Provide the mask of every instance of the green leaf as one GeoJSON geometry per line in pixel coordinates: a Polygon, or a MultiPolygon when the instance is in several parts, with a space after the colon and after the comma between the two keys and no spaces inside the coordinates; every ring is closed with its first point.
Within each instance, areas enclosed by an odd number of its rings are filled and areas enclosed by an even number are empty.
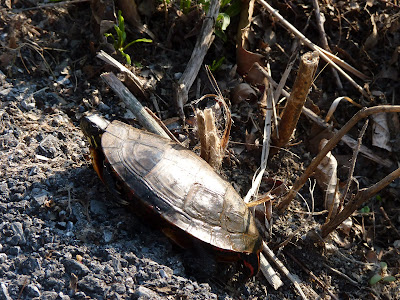
{"type": "Polygon", "coordinates": [[[381,280],[384,282],[392,282],[396,280],[397,279],[393,276],[386,276],[381,280]]]}
{"type": "Polygon", "coordinates": [[[211,71],[214,72],[219,69],[225,59],[225,57],[221,57],[218,61],[214,60],[211,66],[209,66],[211,71]]]}
{"type": "Polygon", "coordinates": [[[369,206],[364,206],[364,207],[360,209],[360,213],[369,213],[370,211],[370,210],[369,206]]]}
{"type": "Polygon", "coordinates": [[[152,43],[153,41],[151,39],[141,38],[142,39],[138,39],[131,42],[124,47],[123,46],[123,50],[125,50],[130,46],[136,43],[141,42],[152,43]]]}
{"type": "Polygon", "coordinates": [[[128,65],[131,65],[131,59],[129,55],[125,53],[124,52],[124,51],[120,49],[120,51],[121,55],[122,55],[124,56],[126,60],[128,65]]]}
{"type": "Polygon", "coordinates": [[[220,8],[224,8],[225,6],[231,2],[231,0],[221,0],[220,7],[220,8]]]}
{"type": "Polygon", "coordinates": [[[381,263],[380,261],[380,266],[383,271],[386,271],[387,267],[387,263],[382,261],[381,263]]]}
{"type": "Polygon", "coordinates": [[[371,286],[376,284],[377,283],[382,279],[381,275],[377,274],[375,274],[369,281],[369,283],[371,286]]]}
{"type": "Polygon", "coordinates": [[[220,27],[222,31],[225,31],[228,26],[229,26],[230,22],[230,16],[228,14],[224,13],[219,13],[218,17],[217,18],[217,22],[219,23],[219,27],[220,27]]]}

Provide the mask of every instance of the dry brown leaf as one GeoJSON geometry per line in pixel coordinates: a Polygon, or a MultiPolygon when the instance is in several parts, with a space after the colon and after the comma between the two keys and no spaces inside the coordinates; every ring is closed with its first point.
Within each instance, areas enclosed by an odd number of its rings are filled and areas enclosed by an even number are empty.
{"type": "Polygon", "coordinates": [[[372,145],[380,148],[385,149],[391,152],[392,151],[392,147],[390,144],[390,133],[387,120],[387,114],[385,113],[378,113],[371,116],[371,117],[373,121],[372,140],[372,145]]]}
{"type": "Polygon", "coordinates": [[[234,88],[232,98],[232,102],[236,104],[241,102],[245,100],[256,100],[257,98],[256,91],[247,83],[240,83],[234,88]]]}
{"type": "MultiPolygon", "coordinates": [[[[261,64],[263,57],[261,54],[254,53],[246,50],[243,47],[239,46],[237,50],[237,70],[239,74],[243,75],[247,74],[256,62],[260,64],[261,64]]],[[[264,75],[263,78],[265,77],[264,75]]]]}
{"type": "MultiPolygon", "coordinates": [[[[332,216],[335,216],[340,202],[340,196],[338,192],[337,163],[336,159],[330,151],[325,157],[317,168],[314,176],[316,179],[318,184],[323,190],[325,194],[324,201],[324,208],[328,210],[328,211],[332,210],[332,216]]],[[[321,150],[328,141],[329,140],[323,139],[320,144],[320,148],[321,150]]]]}
{"type": "Polygon", "coordinates": [[[375,47],[378,42],[378,35],[377,26],[374,17],[374,15],[371,15],[370,18],[372,25],[372,31],[370,35],[366,40],[364,44],[364,50],[366,50],[366,51],[375,47]]]}

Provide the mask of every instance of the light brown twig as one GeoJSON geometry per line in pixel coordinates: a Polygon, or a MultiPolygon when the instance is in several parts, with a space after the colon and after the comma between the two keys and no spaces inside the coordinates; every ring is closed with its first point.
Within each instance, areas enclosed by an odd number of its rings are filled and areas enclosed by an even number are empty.
{"type": "Polygon", "coordinates": [[[299,69],[294,83],[292,92],[290,97],[287,101],[286,105],[283,111],[282,116],[277,129],[272,137],[272,142],[275,147],[282,147],[287,144],[296,126],[301,113],[302,108],[305,102],[317,68],[319,60],[318,54],[315,52],[308,52],[301,57],[299,69]],[[279,132],[279,136],[278,138],[277,132],[279,132]]]}
{"type": "Polygon", "coordinates": [[[149,131],[169,139],[171,138],[168,135],[163,129],[145,109],[136,98],[122,83],[113,73],[105,73],[100,76],[113,90],[132,112],[141,124],[144,127],[149,131]]]}
{"type": "Polygon", "coordinates": [[[353,175],[357,158],[362,141],[362,139],[364,135],[368,125],[368,119],[367,119],[364,124],[359,134],[359,136],[357,140],[357,145],[353,152],[351,163],[351,166],[349,170],[347,183],[340,201],[340,206],[339,204],[338,212],[340,212],[340,211],[343,206],[344,201],[346,198],[350,185],[353,180],[353,175]]]}
{"type": "MultiPolygon", "coordinates": [[[[330,48],[328,43],[327,36],[324,29],[325,16],[323,14],[320,10],[318,2],[318,0],[312,0],[315,11],[315,14],[317,22],[317,26],[320,33],[320,37],[322,46],[325,50],[330,51],[330,48]]],[[[337,87],[342,90],[343,86],[341,82],[338,74],[336,70],[332,67],[331,66],[331,70],[334,77],[336,81],[337,87]]]]}
{"type": "Polygon", "coordinates": [[[203,62],[205,56],[214,39],[213,33],[213,29],[218,15],[220,4],[220,0],[211,0],[209,9],[202,26],[200,34],[198,36],[193,52],[184,72],[179,80],[176,85],[174,94],[176,103],[180,113],[181,118],[184,118],[183,108],[184,104],[188,101],[188,93],[198,73],[203,62]]]}
{"type": "Polygon", "coordinates": [[[276,9],[269,5],[266,1],[262,0],[257,1],[264,6],[273,16],[279,20],[284,27],[289,30],[299,38],[300,38],[303,43],[313,50],[318,52],[321,57],[335,68],[343,76],[363,95],[368,98],[371,98],[366,91],[359,85],[330,58],[326,53],[327,51],[322,49],[314,44],[307,38],[296,28],[280,15],[276,9]]]}
{"type": "Polygon", "coordinates": [[[340,224],[350,216],[365,202],[400,176],[400,167],[378,182],[372,186],[366,189],[364,189],[357,193],[357,195],[352,199],[349,202],[339,214],[329,222],[325,224],[321,227],[321,234],[324,239],[327,235],[338,227],[340,224]]]}
{"type": "MultiPolygon", "coordinates": [[[[352,117],[329,141],[325,146],[312,161],[305,171],[296,181],[286,197],[278,204],[278,210],[282,213],[290,203],[297,193],[306,182],[315,170],[321,161],[326,155],[330,150],[332,150],[341,139],[356,123],[362,119],[367,117],[370,115],[381,112],[400,112],[400,105],[384,105],[368,108],[363,108],[352,117]]],[[[360,192],[360,197],[367,194],[371,193],[372,189],[368,192],[360,192]]],[[[345,217],[342,221],[346,219],[345,217]]]]}

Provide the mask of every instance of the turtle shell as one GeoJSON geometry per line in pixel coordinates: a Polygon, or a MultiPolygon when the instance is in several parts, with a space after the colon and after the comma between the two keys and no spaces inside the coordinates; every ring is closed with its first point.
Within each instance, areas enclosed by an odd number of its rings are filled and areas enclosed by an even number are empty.
{"type": "Polygon", "coordinates": [[[187,233],[204,242],[220,249],[243,253],[259,253],[261,246],[261,238],[252,215],[242,199],[230,184],[219,176],[207,163],[191,151],[172,141],[133,127],[118,121],[114,121],[106,127],[101,139],[101,145],[105,158],[112,170],[126,186],[129,192],[151,209],[162,218],[187,233]]]}

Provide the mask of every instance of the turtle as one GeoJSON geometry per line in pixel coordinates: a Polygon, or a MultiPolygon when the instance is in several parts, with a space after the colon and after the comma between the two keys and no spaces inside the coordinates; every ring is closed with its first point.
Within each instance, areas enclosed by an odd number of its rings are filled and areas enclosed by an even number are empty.
{"type": "Polygon", "coordinates": [[[117,202],[123,205],[129,205],[139,216],[153,221],[171,239],[180,246],[186,248],[195,242],[199,242],[212,251],[217,261],[239,261],[243,267],[244,274],[249,278],[257,274],[260,264],[259,256],[262,248],[262,240],[253,216],[243,200],[230,183],[225,180],[218,174],[201,158],[192,151],[173,141],[134,127],[117,120],[110,122],[98,114],[92,113],[81,118],[80,126],[90,145],[91,158],[94,169],[109,191],[114,195],[117,202]]]}

